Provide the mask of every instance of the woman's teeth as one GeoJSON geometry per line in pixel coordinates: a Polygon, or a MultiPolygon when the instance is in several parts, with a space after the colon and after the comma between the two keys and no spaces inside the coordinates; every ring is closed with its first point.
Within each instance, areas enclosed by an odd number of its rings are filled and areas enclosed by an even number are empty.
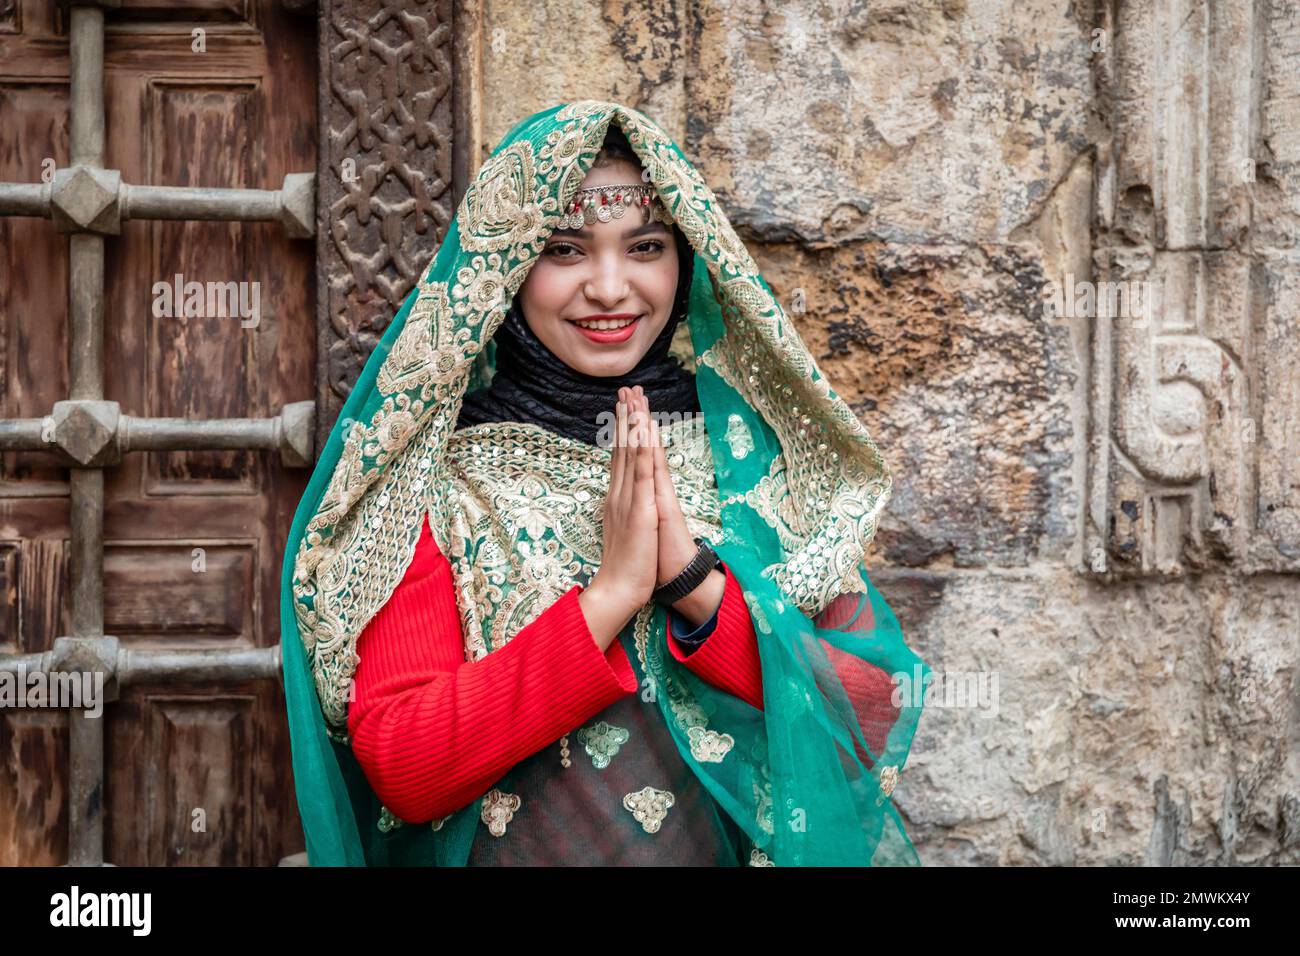
{"type": "Polygon", "coordinates": [[[598,330],[613,330],[625,327],[638,320],[634,319],[610,320],[587,320],[575,321],[576,324],[583,328],[598,330]]]}

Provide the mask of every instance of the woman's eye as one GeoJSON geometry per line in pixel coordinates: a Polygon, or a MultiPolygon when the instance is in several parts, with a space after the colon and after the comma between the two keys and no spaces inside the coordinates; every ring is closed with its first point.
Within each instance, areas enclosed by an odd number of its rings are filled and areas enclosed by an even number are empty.
{"type": "MultiPolygon", "coordinates": [[[[582,254],[580,249],[569,243],[557,242],[545,248],[543,255],[558,259],[571,258],[577,258],[582,254]]],[[[652,239],[640,242],[631,248],[632,252],[640,254],[653,254],[662,251],[665,247],[665,242],[652,239]]]]}
{"type": "Polygon", "coordinates": [[[549,246],[545,249],[544,254],[556,258],[573,258],[573,256],[561,254],[561,250],[570,250],[577,251],[576,247],[568,243],[556,243],[549,246]]]}

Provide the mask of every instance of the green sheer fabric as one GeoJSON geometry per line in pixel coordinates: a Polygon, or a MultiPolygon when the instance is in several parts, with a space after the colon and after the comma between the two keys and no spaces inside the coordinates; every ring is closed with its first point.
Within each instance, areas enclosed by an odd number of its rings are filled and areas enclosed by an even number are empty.
{"type": "MultiPolygon", "coordinates": [[[[707,535],[740,584],[755,626],[765,694],[761,711],[701,679],[669,653],[663,609],[647,605],[618,636],[644,683],[639,696],[676,746],[678,757],[742,843],[736,859],[758,866],[916,865],[919,861],[892,799],[917,726],[928,667],[906,645],[895,617],[862,564],[891,491],[890,474],[873,440],[826,380],[699,174],[668,135],[640,112],[611,102],[581,101],[543,110],[518,124],[495,150],[470,187],[432,264],[391,322],[344,406],[293,520],[283,567],[281,617],[285,685],[297,795],[312,865],[466,865],[494,816],[482,798],[438,821],[398,825],[381,806],[348,746],[346,720],[358,635],[402,578],[425,517],[456,572],[467,662],[491,653],[570,585],[588,581],[599,560],[599,494],[560,499],[572,483],[556,473],[537,510],[516,522],[485,523],[467,512],[465,489],[481,456],[465,453],[474,433],[517,456],[573,461],[576,441],[484,427],[453,431],[461,399],[493,372],[491,337],[614,122],[625,132],[696,256],[687,327],[703,420],[668,426],[688,524],[707,535]],[[563,556],[535,573],[539,554],[563,556]]],[[[587,447],[586,476],[596,482],[609,451],[587,447]]],[[[518,767],[487,797],[497,801],[518,767]]],[[[507,482],[504,472],[477,480],[507,482]]]]}

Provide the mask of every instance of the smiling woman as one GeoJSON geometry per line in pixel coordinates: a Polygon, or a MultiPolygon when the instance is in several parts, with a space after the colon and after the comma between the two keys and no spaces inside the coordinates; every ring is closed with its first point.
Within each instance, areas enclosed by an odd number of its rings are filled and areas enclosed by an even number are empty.
{"type": "Polygon", "coordinates": [[[919,862],[891,800],[921,711],[918,697],[896,697],[894,675],[926,677],[862,564],[890,491],[890,476],[869,433],[831,388],[698,172],[657,124],[633,108],[582,100],[536,113],[514,128],[472,182],[433,264],[398,314],[353,389],[296,514],[286,553],[282,619],[285,677],[299,803],[312,864],[495,865],[913,865],[919,862]],[[689,370],[669,350],[684,319],[694,360],[689,370]]]}

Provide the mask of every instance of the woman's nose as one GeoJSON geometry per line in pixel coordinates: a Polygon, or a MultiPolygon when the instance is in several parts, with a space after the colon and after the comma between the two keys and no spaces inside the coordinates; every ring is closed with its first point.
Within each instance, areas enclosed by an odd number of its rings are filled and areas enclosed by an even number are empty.
{"type": "Polygon", "coordinates": [[[598,266],[595,273],[588,279],[584,292],[588,298],[606,308],[612,308],[627,298],[630,291],[627,278],[620,264],[616,261],[604,263],[598,266]]]}

